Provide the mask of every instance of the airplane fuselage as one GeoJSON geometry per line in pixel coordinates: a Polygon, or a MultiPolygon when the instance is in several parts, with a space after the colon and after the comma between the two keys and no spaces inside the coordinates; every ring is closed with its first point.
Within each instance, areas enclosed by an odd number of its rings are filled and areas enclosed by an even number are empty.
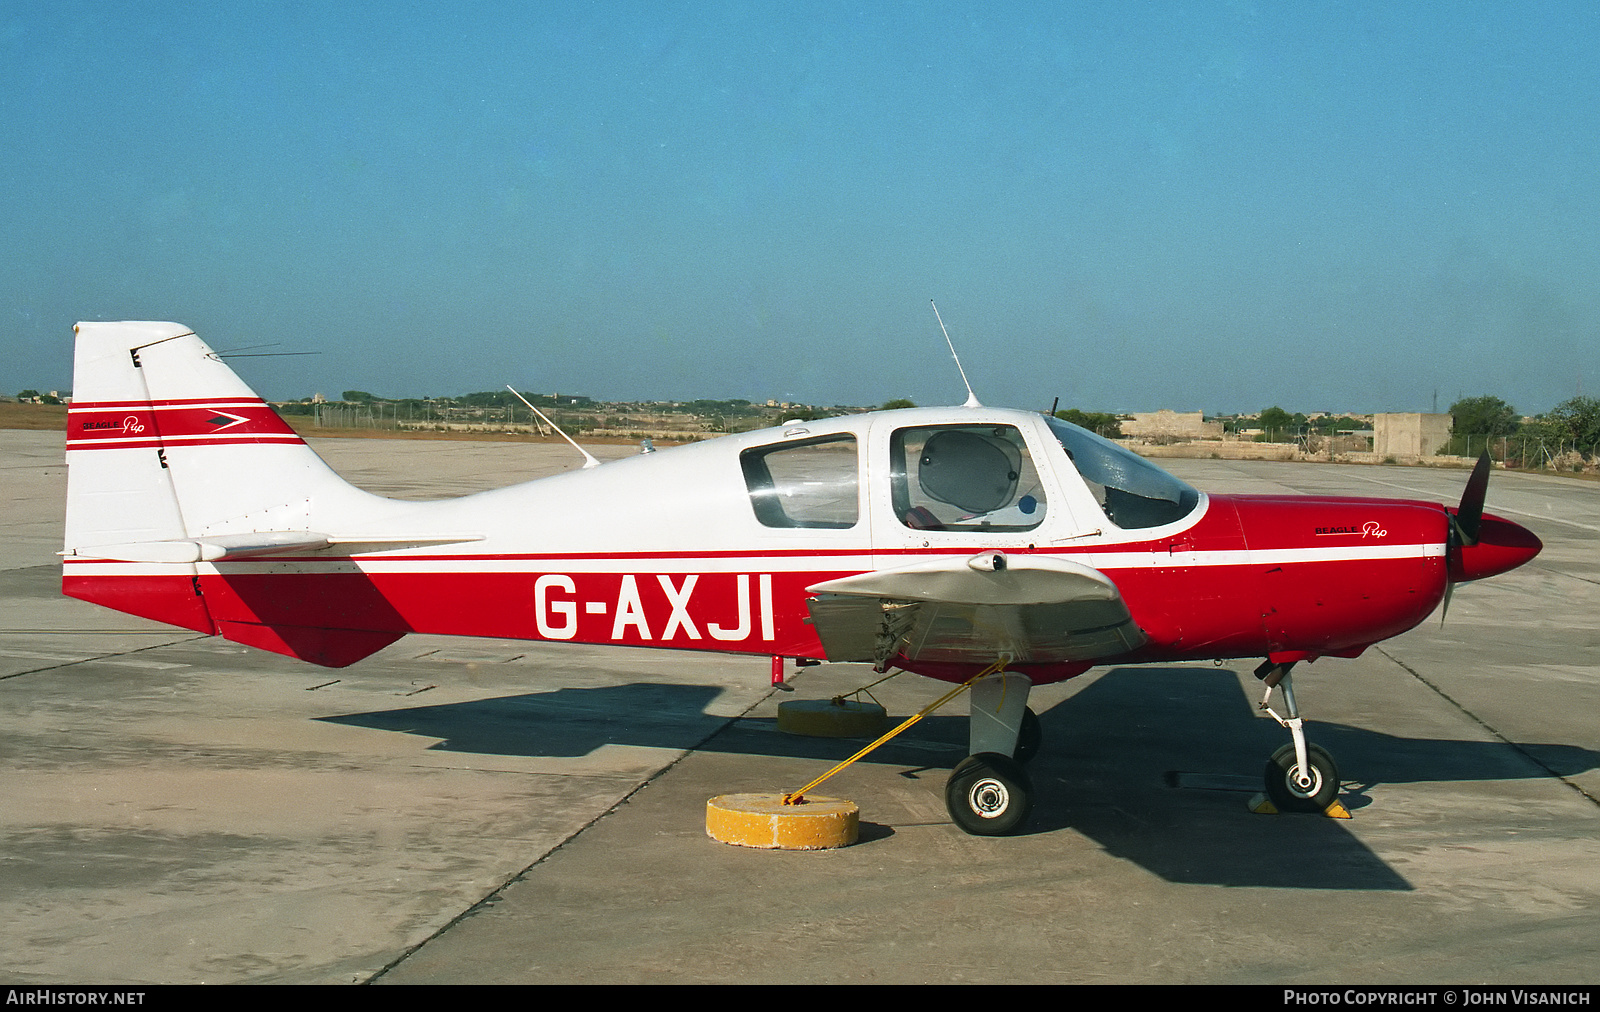
{"type": "MultiPolygon", "coordinates": [[[[337,667],[410,632],[725,651],[821,659],[829,656],[808,608],[811,587],[851,575],[988,552],[1066,560],[1099,570],[1114,583],[1145,642],[1092,660],[1096,664],[1205,658],[1349,656],[1418,624],[1439,605],[1447,584],[1448,511],[1438,504],[1357,498],[1198,495],[1171,521],[1124,528],[1108,517],[1114,497],[1080,476],[1054,425],[1030,413],[981,409],[912,409],[805,423],[685,446],[459,499],[409,504],[353,492],[270,505],[252,517],[220,518],[196,533],[229,535],[320,513],[315,525],[386,534],[471,532],[472,542],[429,547],[322,550],[182,565],[67,556],[63,588],[72,596],[337,667]],[[1010,504],[986,514],[916,527],[907,518],[906,463],[896,439],[970,431],[1020,449],[1029,516],[1010,504]],[[791,447],[801,447],[796,493],[780,488],[785,503],[821,488],[814,521],[771,511],[750,465],[791,447]]],[[[72,407],[68,458],[85,454],[155,454],[137,433],[159,433],[164,455],[188,455],[173,480],[217,497],[209,464],[247,444],[269,474],[273,455],[299,452],[291,430],[256,401],[185,399],[168,403],[82,402],[72,407]]],[[[935,677],[962,678],[976,658],[936,650],[897,653],[895,664],[935,677]]],[[[1024,650],[1014,667],[1043,683],[1086,670],[1089,658],[1029,658],[1024,650]]]]}

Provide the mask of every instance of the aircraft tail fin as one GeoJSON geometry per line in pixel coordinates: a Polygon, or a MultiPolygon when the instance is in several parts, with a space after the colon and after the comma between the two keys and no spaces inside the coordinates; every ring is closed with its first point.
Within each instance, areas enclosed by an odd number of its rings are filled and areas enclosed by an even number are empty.
{"type": "Polygon", "coordinates": [[[188,328],[172,323],[116,322],[77,325],[73,395],[68,424],[69,486],[65,543],[69,553],[95,546],[165,540],[225,532],[219,526],[242,513],[274,506],[287,486],[346,487],[287,424],[188,328]]]}
{"type": "Polygon", "coordinates": [[[366,507],[387,501],[349,486],[188,327],[166,322],[88,322],[77,324],[73,392],[67,431],[68,480],[63,585],[65,594],[130,613],[256,645],[341,667],[404,634],[367,629],[351,639],[334,616],[294,629],[243,604],[223,580],[204,592],[198,563],[317,550],[336,540],[311,528],[348,523],[366,507]]]}

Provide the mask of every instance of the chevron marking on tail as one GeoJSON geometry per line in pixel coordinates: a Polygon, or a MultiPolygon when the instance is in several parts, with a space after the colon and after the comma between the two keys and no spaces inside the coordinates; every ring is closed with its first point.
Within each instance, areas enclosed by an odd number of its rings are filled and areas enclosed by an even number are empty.
{"type": "Polygon", "coordinates": [[[214,445],[260,443],[299,443],[302,439],[272,409],[259,399],[222,398],[192,398],[157,402],[124,401],[74,402],[69,409],[67,449],[71,450],[214,445]]]}

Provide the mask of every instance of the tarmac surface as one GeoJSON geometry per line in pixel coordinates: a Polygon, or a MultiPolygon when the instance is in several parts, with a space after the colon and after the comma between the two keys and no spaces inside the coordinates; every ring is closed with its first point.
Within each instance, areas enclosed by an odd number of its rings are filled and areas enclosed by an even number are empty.
{"type": "MultiPolygon", "coordinates": [[[[1544,554],[1520,571],[1457,589],[1449,613],[1351,660],[1327,659],[1295,670],[1310,736],[1338,757],[1353,821],[1248,813],[1266,758],[1288,735],[1258,713],[1253,663],[1101,669],[1033,694],[1046,739],[1031,769],[1040,798],[1026,834],[997,840],[966,836],[944,814],[943,780],[965,751],[964,704],[926,721],[825,788],[861,805],[862,842],[836,852],[778,853],[723,846],[704,835],[704,801],[717,794],[793,790],[860,743],[793,738],[775,730],[776,704],[787,698],[824,698],[872,680],[866,665],[820,665],[793,675],[794,694],[770,691],[765,658],[415,636],[338,672],[93,607],[58,594],[64,473],[61,433],[2,431],[0,453],[7,502],[0,523],[0,980],[18,983],[366,982],[391,983],[701,982],[1596,983],[1600,965],[1600,484],[1497,472],[1489,483],[1488,510],[1524,523],[1546,542],[1544,554]]],[[[420,497],[457,494],[574,466],[570,449],[524,444],[325,440],[315,445],[339,472],[373,492],[420,497]]],[[[1207,491],[1334,493],[1459,501],[1464,470],[1173,459],[1162,465],[1207,491]]],[[[908,714],[940,694],[940,684],[904,674],[872,691],[892,714],[908,714]]]]}

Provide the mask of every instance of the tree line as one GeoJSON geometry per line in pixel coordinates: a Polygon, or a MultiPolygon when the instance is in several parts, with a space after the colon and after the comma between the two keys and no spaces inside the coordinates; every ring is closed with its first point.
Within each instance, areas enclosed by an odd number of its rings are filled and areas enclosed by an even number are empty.
{"type": "Polygon", "coordinates": [[[1548,456],[1551,450],[1558,455],[1568,446],[1585,459],[1593,460],[1600,451],[1600,398],[1579,395],[1563,402],[1549,412],[1526,419],[1511,405],[1496,396],[1484,395],[1457,400],[1448,410],[1452,418],[1452,440],[1448,451],[1470,455],[1474,440],[1480,449],[1498,439],[1504,447],[1515,441],[1525,446],[1537,442],[1548,456]]]}

